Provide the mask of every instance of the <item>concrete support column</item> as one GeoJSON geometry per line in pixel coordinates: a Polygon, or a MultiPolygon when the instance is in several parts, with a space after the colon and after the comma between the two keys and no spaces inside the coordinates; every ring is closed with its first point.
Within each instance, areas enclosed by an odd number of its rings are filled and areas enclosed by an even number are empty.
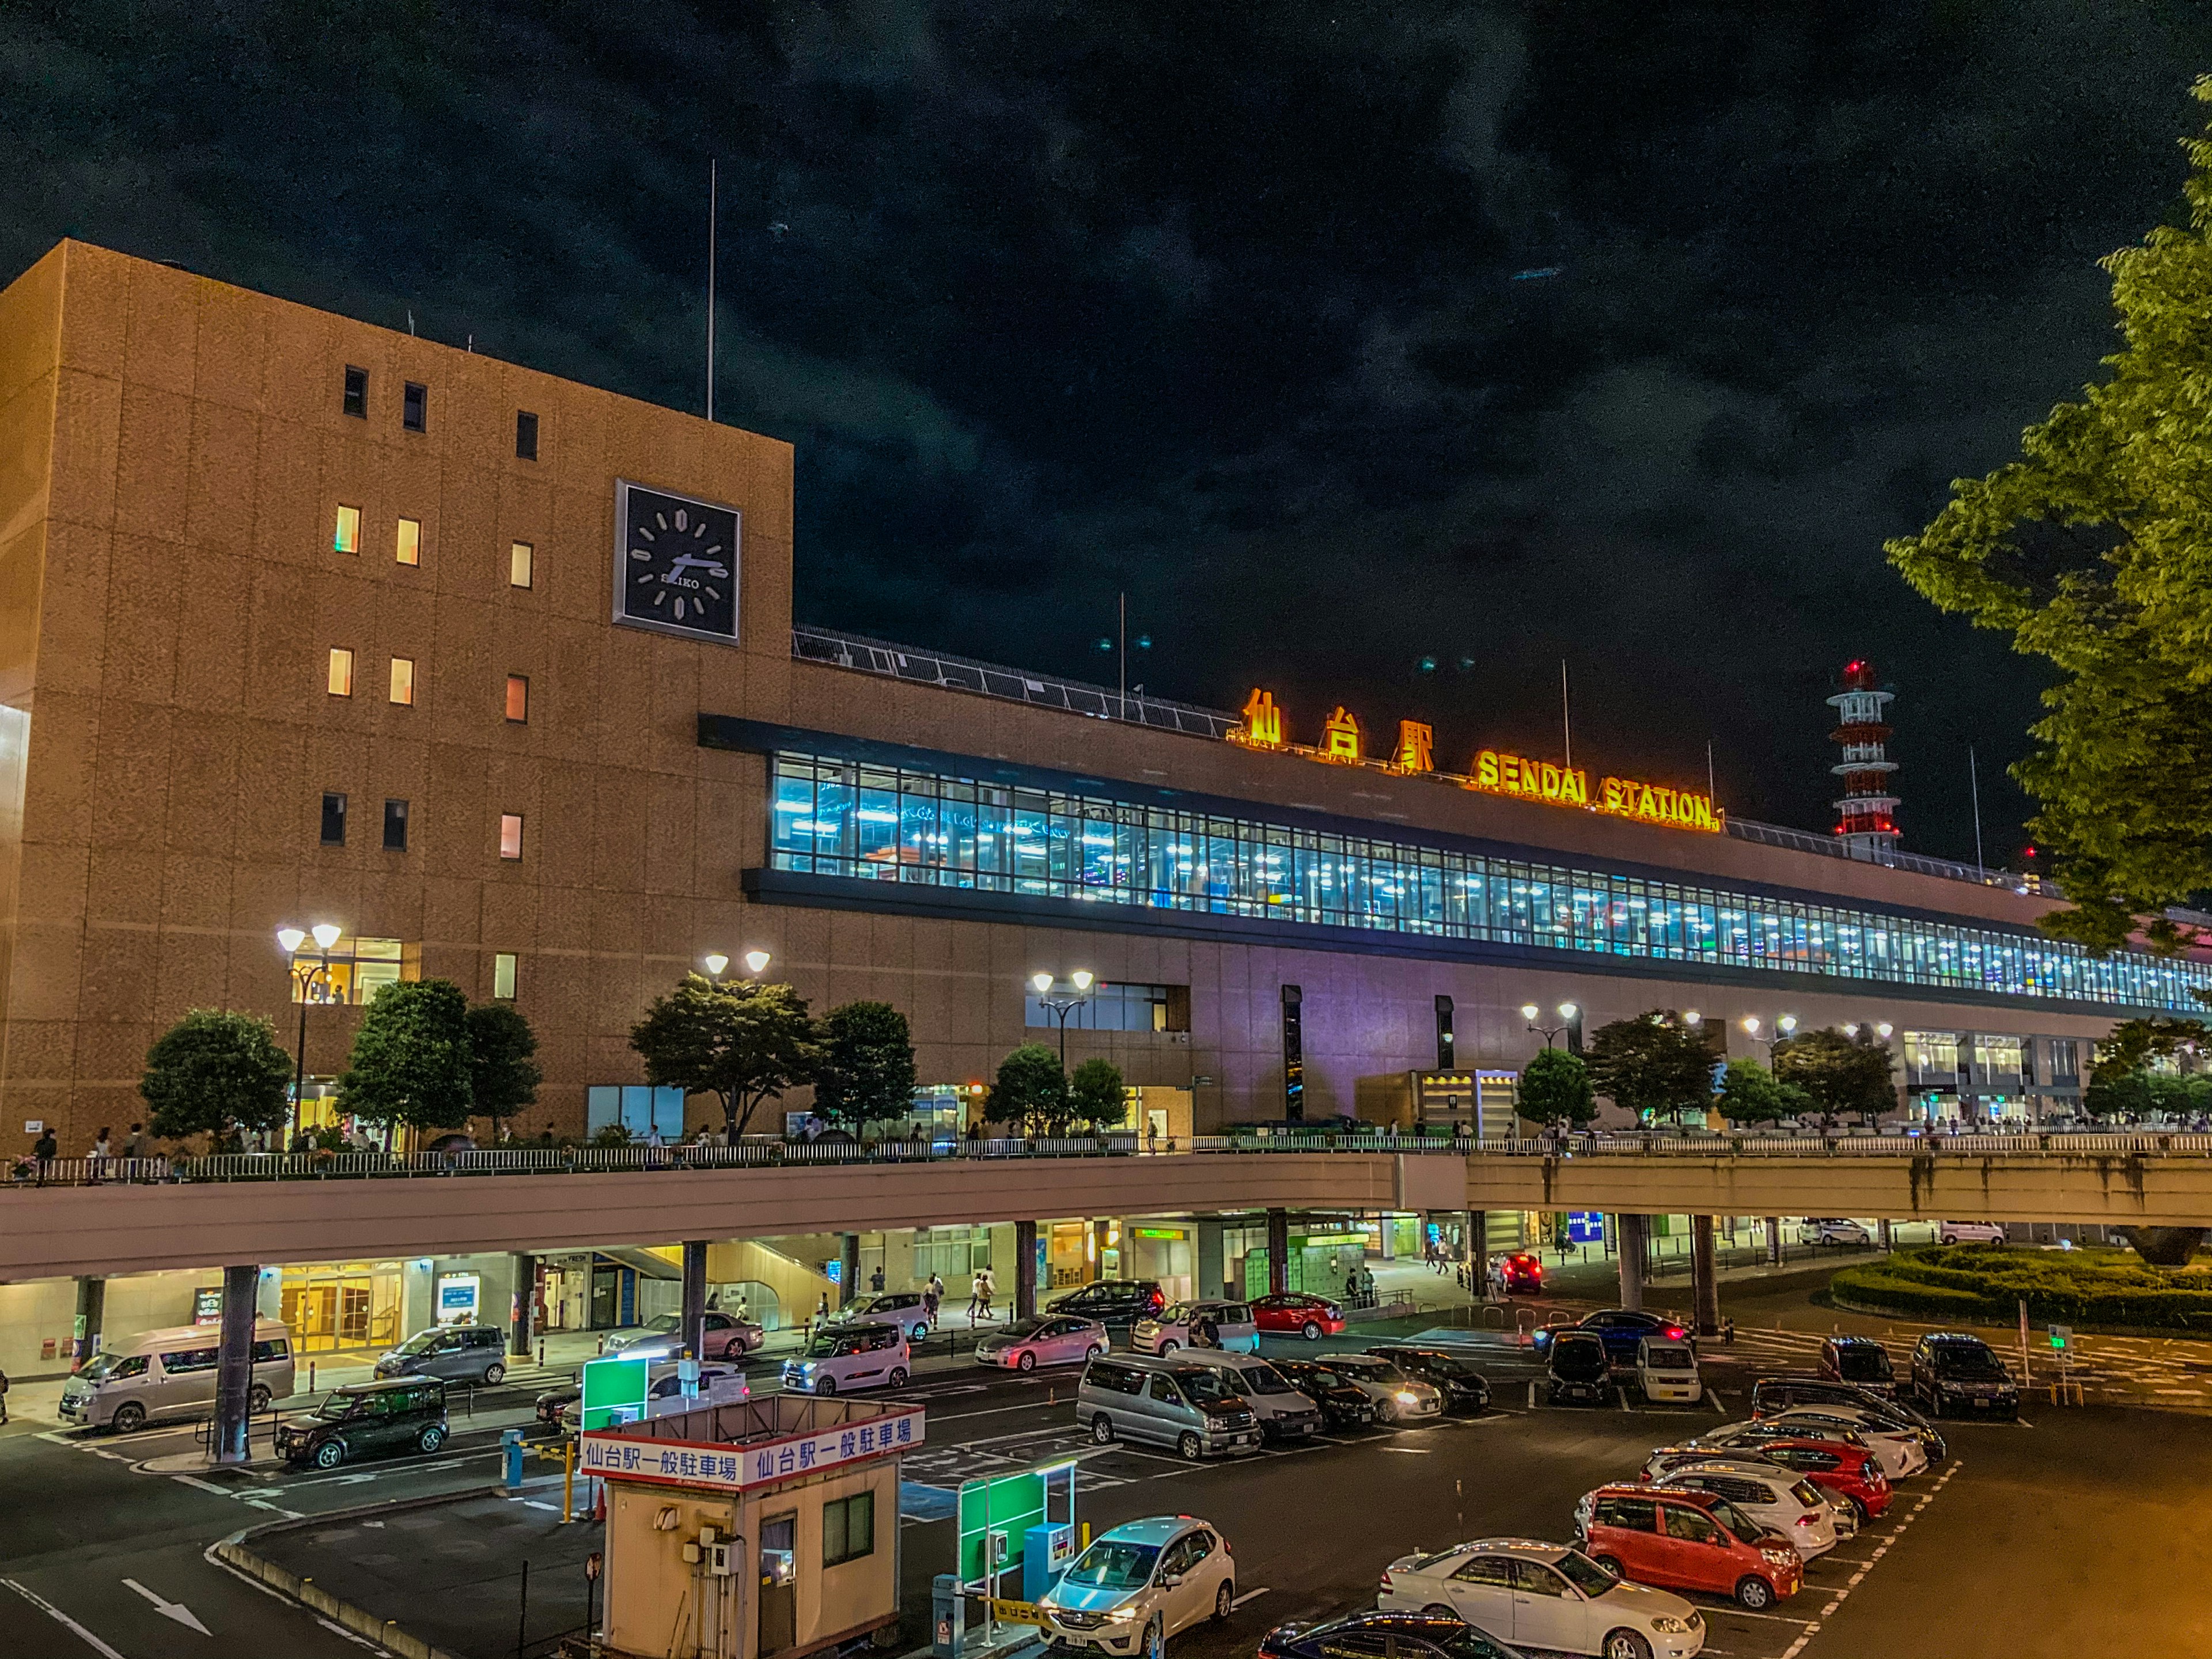
{"type": "Polygon", "coordinates": [[[1015,1318],[1026,1321],[1036,1316],[1037,1279],[1037,1224],[1034,1219],[1015,1221],[1016,1273],[1014,1288],[1015,1318]]]}
{"type": "Polygon", "coordinates": [[[77,1279],[70,1370],[80,1370],[98,1351],[103,1328],[106,1279],[99,1276],[87,1276],[77,1279]]]}
{"type": "Polygon", "coordinates": [[[1618,1247],[1620,1305],[1626,1310],[1639,1311],[1643,1309],[1643,1270],[1645,1245],[1645,1218],[1642,1214],[1621,1213],[1614,1216],[1618,1247]]]}
{"type": "Polygon", "coordinates": [[[1486,1212],[1478,1210],[1467,1212],[1467,1223],[1470,1278],[1474,1300],[1479,1303],[1489,1300],[1487,1228],[1486,1212]]]}
{"type": "Polygon", "coordinates": [[[1879,1222],[1879,1234],[1881,1248],[1887,1253],[1893,1249],[1893,1223],[1889,1218],[1883,1218],[1879,1222]]]}
{"type": "Polygon", "coordinates": [[[684,1241],[682,1245],[682,1286],[680,1348],[696,1358],[703,1358],[708,1245],[705,1241],[684,1241]]]}
{"type": "Polygon", "coordinates": [[[1288,1217],[1285,1210],[1271,1209],[1267,1213],[1268,1287],[1270,1294],[1280,1295],[1288,1292],[1288,1217]]]}
{"type": "Polygon", "coordinates": [[[1694,1329],[1697,1336],[1717,1335],[1720,1327],[1713,1217],[1698,1213],[1691,1217],[1694,1329]]]}
{"type": "Polygon", "coordinates": [[[538,1295],[538,1266],[535,1256],[520,1251],[512,1256],[512,1275],[514,1288],[514,1316],[511,1322],[509,1352],[521,1358],[532,1355],[536,1334],[536,1308],[538,1295]]]}
{"type": "Polygon", "coordinates": [[[1770,1265],[1779,1265],[1782,1261],[1783,1248],[1780,1217],[1766,1217],[1765,1220],[1767,1236],[1767,1252],[1770,1265]]]}
{"type": "Polygon", "coordinates": [[[1105,1255],[1109,1245],[1110,1221],[1101,1218],[1091,1221],[1092,1237],[1091,1257],[1089,1266],[1092,1282],[1097,1281],[1106,1277],[1105,1255]]]}
{"type": "Polygon", "coordinates": [[[1196,1223],[1196,1270],[1197,1294],[1204,1298],[1223,1294],[1234,1300],[1243,1295],[1242,1286],[1231,1286],[1227,1281],[1223,1222],[1200,1218],[1196,1223]]]}
{"type": "Polygon", "coordinates": [[[848,1306],[860,1293],[860,1234],[845,1232],[841,1238],[841,1266],[839,1307],[848,1306]]]}
{"type": "Polygon", "coordinates": [[[248,1459],[248,1435],[252,1392],[252,1353],[256,1321],[259,1270],[258,1265],[232,1265],[224,1267],[216,1378],[214,1453],[218,1464],[244,1464],[248,1459]]]}

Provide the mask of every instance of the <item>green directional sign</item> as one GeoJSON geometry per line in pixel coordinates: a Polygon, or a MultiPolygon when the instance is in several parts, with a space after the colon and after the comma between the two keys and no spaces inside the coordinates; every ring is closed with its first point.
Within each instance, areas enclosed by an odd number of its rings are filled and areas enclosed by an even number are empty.
{"type": "Polygon", "coordinates": [[[610,1357],[586,1361],[583,1368],[581,1428],[586,1431],[640,1419],[645,1416],[649,1363],[647,1359],[610,1357]]]}
{"type": "Polygon", "coordinates": [[[2069,1348],[2073,1333],[2070,1327],[2053,1323],[2048,1327],[2050,1346],[2053,1351],[2063,1352],[2069,1348]]]}

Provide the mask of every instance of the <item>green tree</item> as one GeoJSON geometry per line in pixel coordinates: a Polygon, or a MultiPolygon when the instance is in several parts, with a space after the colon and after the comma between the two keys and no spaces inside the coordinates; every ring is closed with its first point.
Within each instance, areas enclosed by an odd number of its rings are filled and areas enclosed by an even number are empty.
{"type": "Polygon", "coordinates": [[[492,1118],[494,1142],[499,1139],[501,1120],[514,1115],[521,1107],[533,1103],[544,1073],[534,1057],[538,1045],[529,1021],[508,1003],[495,1002],[471,1006],[465,1016],[471,1049],[471,1079],[474,1110],[492,1118]]]}
{"type": "Polygon", "coordinates": [[[340,1109],[371,1121],[394,1122],[422,1129],[458,1129],[466,1126],[475,1105],[472,1086],[472,1056],[466,999],[458,986],[446,980],[388,982],[370,1000],[353,1043],[348,1069],[337,1079],[340,1109]]]}
{"type": "Polygon", "coordinates": [[[1721,1056],[1721,1035],[1702,1024],[1692,1025],[1673,1011],[1654,1010],[1632,1018],[1607,1024],[1593,1034],[1585,1056],[1595,1091],[1642,1120],[1706,1109],[1713,1091],[1712,1069],[1721,1056]]]}
{"type": "Polygon", "coordinates": [[[1728,1062],[1716,1103],[1723,1118],[1736,1123],[1777,1121],[1784,1118],[1801,1116],[1814,1108],[1811,1099],[1796,1085],[1778,1080],[1769,1069],[1754,1060],[1742,1059],[1728,1062]]]}
{"type": "Polygon", "coordinates": [[[1121,1126],[1127,1115],[1124,1076],[1109,1060],[1095,1056],[1077,1066],[1069,1084],[1069,1118],[1073,1123],[1101,1132],[1121,1126]]]}
{"type": "MultiPolygon", "coordinates": [[[[1916,589],[1940,607],[2010,635],[2015,651],[2046,659],[2057,672],[2030,751],[2012,773],[2040,805],[2032,828],[2074,907],[2044,917],[2045,931],[2107,951],[2141,929],[2156,948],[2176,948],[2189,933],[2162,913],[2212,886],[2212,769],[2197,763],[2212,735],[2212,386],[2204,376],[2212,342],[2212,140],[2187,141],[2189,225],[2160,225],[2142,242],[2107,257],[2122,349],[2103,361],[2110,375],[2023,434],[2023,457],[1981,478],[1955,480],[1951,501],[1923,532],[1888,543],[1888,557],[1916,589]]],[[[2212,76],[2197,81],[2194,95],[2212,103],[2212,76]]]]}
{"type": "Polygon", "coordinates": [[[987,1121],[1018,1127],[1030,1133],[1053,1133],[1066,1123],[1070,1110],[1068,1083],[1054,1048],[1041,1043],[1025,1043],[1012,1050],[1002,1062],[984,1102],[983,1116],[987,1121]]]}
{"type": "Polygon", "coordinates": [[[630,1045],[644,1060],[647,1083],[715,1096],[732,1139],[743,1134],[759,1106],[788,1089],[812,1081],[820,1060],[821,1045],[806,1004],[786,984],[713,981],[689,973],[672,992],[655,999],[631,1030],[630,1045]]]}
{"type": "Polygon", "coordinates": [[[833,1009],[821,1021],[821,1057],[814,1076],[815,1109],[827,1122],[857,1132],[866,1123],[902,1118],[912,1113],[917,1077],[915,1054],[908,1018],[893,1006],[879,1001],[854,1001],[833,1009]]]}
{"type": "Polygon", "coordinates": [[[2121,1022],[2094,1048],[2094,1073],[2101,1073],[2109,1067],[2120,1073],[2142,1070],[2151,1060],[2172,1060],[2183,1053],[2212,1053],[2212,1030],[2203,1021],[2154,1016],[2121,1022]]]}
{"type": "Polygon", "coordinates": [[[1595,1093],[1588,1067],[1579,1055],[1547,1047],[1532,1057],[1519,1078],[1518,1115],[1542,1124],[1567,1127],[1584,1125],[1593,1120],[1596,1113],[1595,1093]]]}
{"type": "Polygon", "coordinates": [[[159,1138],[181,1139],[203,1132],[210,1136],[211,1149],[240,1129],[272,1130],[287,1121],[295,1064],[279,1046],[272,1024],[265,1019],[232,1011],[196,1009],[189,1012],[149,1048],[139,1091],[149,1105],[150,1132],[159,1138]]]}
{"type": "Polygon", "coordinates": [[[1898,1108],[1890,1048],[1869,1027],[1862,1026],[1855,1036],[1832,1027],[1799,1033],[1774,1046],[1774,1072],[1778,1080],[1800,1089],[1822,1116],[1832,1120],[1854,1112],[1869,1122],[1898,1108]]]}

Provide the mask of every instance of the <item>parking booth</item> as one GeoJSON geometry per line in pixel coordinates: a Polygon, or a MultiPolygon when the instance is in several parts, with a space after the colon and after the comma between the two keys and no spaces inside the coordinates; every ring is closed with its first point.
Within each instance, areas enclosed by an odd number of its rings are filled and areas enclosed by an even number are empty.
{"type": "Polygon", "coordinates": [[[896,1624],[899,1605],[899,1473],[902,1454],[923,1443],[924,1413],[919,1405],[779,1395],[587,1430],[580,1437],[578,1472],[606,1483],[603,1653],[623,1656],[699,1655],[702,1659],[794,1659],[896,1624]]]}

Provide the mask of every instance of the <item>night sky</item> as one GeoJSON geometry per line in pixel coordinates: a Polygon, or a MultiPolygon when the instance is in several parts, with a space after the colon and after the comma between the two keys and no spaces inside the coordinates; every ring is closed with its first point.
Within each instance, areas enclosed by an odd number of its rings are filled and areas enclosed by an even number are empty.
{"type": "Polygon", "coordinates": [[[1164,695],[1228,707],[1267,684],[1306,741],[1340,699],[1376,728],[1430,717],[1443,764],[1484,742],[1557,758],[1559,659],[1571,665],[1577,762],[1697,785],[1712,738],[1723,802],[1741,816],[1828,828],[1827,694],[1848,657],[1869,655],[1893,688],[1907,847],[1972,857],[1966,748],[1978,745],[1990,861],[2016,853],[2026,801],[2002,775],[2035,713],[2036,668],[1913,597],[1882,563],[1881,539],[1923,525],[1954,476],[1986,471],[2112,347],[2101,255],[2177,212],[2191,76],[2212,66],[2212,9],[2174,3],[1771,3],[1220,4],[868,0],[842,5],[117,3],[0,9],[0,278],[69,234],[367,319],[423,334],[681,408],[702,403],[708,157],[722,168],[720,416],[797,444],[800,619],[1109,683],[1115,592],[1128,592],[1133,679],[1164,695]]]}

